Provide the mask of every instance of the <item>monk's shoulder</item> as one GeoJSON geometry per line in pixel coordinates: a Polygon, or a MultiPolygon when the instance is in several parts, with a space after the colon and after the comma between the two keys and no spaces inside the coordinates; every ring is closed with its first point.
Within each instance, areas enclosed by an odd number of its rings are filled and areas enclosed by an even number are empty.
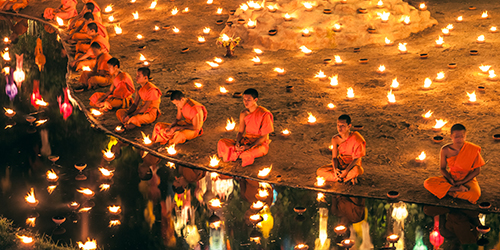
{"type": "Polygon", "coordinates": [[[365,142],[365,141],[364,137],[358,132],[356,131],[352,133],[353,138],[357,141],[361,141],[365,142]]]}
{"type": "Polygon", "coordinates": [[[250,113],[248,109],[245,109],[241,111],[240,114],[240,118],[244,118],[245,117],[250,113]]]}
{"type": "Polygon", "coordinates": [[[334,143],[339,144],[341,139],[341,138],[340,134],[335,134],[332,138],[332,142],[336,142],[334,143]]]}
{"type": "Polygon", "coordinates": [[[441,149],[442,152],[446,154],[447,154],[452,150],[451,145],[452,147],[452,143],[447,143],[449,144],[444,145],[441,149]]]}
{"type": "Polygon", "coordinates": [[[475,144],[470,142],[466,142],[466,143],[468,146],[469,147],[473,148],[480,151],[481,149],[481,147],[475,144]]]}

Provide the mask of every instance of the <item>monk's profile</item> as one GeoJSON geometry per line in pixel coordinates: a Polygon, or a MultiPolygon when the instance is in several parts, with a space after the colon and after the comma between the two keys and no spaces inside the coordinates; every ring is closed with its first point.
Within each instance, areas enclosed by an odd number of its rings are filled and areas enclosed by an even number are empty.
{"type": "Polygon", "coordinates": [[[357,177],[362,174],[364,171],[361,165],[361,159],[366,153],[366,143],[363,137],[357,132],[351,132],[351,119],[349,115],[343,114],[337,119],[337,126],[338,134],[334,135],[332,139],[332,163],[328,165],[320,167],[317,171],[317,175],[326,179],[326,181],[343,182],[352,182],[352,184],[357,184],[357,177]]]}
{"type": "Polygon", "coordinates": [[[273,124],[273,116],[271,112],[265,108],[257,104],[258,98],[258,94],[257,90],[251,88],[244,91],[243,96],[243,101],[245,108],[240,114],[239,125],[239,129],[236,140],[228,139],[221,139],[218,143],[218,155],[222,158],[224,162],[235,161],[239,158],[242,160],[242,166],[244,167],[253,164],[255,158],[263,156],[268,153],[270,140],[268,134],[274,131],[273,124]]]}
{"type": "Polygon", "coordinates": [[[168,143],[168,145],[184,143],[187,140],[193,139],[203,134],[202,126],[207,117],[207,110],[202,104],[190,98],[186,98],[184,94],[180,91],[176,90],[171,93],[170,99],[177,108],[176,120],[172,123],[166,123],[160,122],[156,123],[153,131],[152,138],[154,142],[158,142],[162,144],[168,143]]]}
{"type": "Polygon", "coordinates": [[[443,177],[432,177],[425,180],[424,187],[433,194],[440,199],[446,196],[447,194],[455,198],[463,199],[475,204],[481,195],[480,187],[475,177],[480,174],[480,169],[485,163],[480,153],[482,148],[474,144],[466,141],[466,128],[461,124],[456,124],[451,127],[451,135],[452,143],[443,146],[440,153],[440,171],[443,177]]]}

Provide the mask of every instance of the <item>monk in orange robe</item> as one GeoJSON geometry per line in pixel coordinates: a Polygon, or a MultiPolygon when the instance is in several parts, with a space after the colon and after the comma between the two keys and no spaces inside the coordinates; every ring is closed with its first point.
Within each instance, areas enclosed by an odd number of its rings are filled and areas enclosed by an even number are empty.
{"type": "Polygon", "coordinates": [[[95,22],[102,23],[101,12],[100,8],[99,7],[95,1],[91,0],[83,0],[84,5],[82,10],[78,15],[71,19],[68,26],[68,30],[70,30],[74,29],[79,26],[83,23],[85,22],[84,15],[87,13],[92,13],[94,18],[95,22]]]}
{"type": "Polygon", "coordinates": [[[46,8],[43,15],[44,18],[50,20],[54,19],[58,17],[65,20],[68,19],[72,18],[78,15],[78,13],[76,9],[77,4],[77,0],[61,0],[61,5],[56,9],[50,8],[46,8]]]}
{"type": "Polygon", "coordinates": [[[92,13],[88,12],[84,14],[85,23],[84,21],[81,25],[74,29],[69,31],[70,37],[69,41],[76,42],[83,40],[90,40],[93,38],[87,34],[87,25],[91,23],[96,23],[96,24],[98,28],[98,34],[99,34],[106,39],[109,39],[107,31],[105,27],[100,23],[96,21],[95,20],[92,13]]]}
{"type": "Polygon", "coordinates": [[[474,205],[480,197],[481,192],[476,176],[480,173],[480,169],[485,163],[480,153],[482,149],[478,146],[466,141],[466,128],[461,124],[454,124],[451,129],[451,135],[452,143],[446,145],[442,147],[440,155],[440,171],[443,177],[432,177],[425,180],[424,187],[433,194],[440,199],[446,196],[447,194],[453,197],[467,200],[474,205]],[[447,169],[449,166],[449,172],[447,169]]]}
{"type": "Polygon", "coordinates": [[[104,111],[108,111],[114,108],[128,108],[132,100],[132,95],[135,91],[134,85],[132,80],[129,74],[125,72],[120,71],[120,61],[116,58],[111,58],[107,63],[112,80],[113,78],[113,83],[107,93],[97,92],[93,94],[90,98],[90,105],[92,106],[102,108],[100,109],[104,111]]]}
{"type": "Polygon", "coordinates": [[[155,125],[152,136],[152,141],[164,144],[168,143],[170,145],[183,143],[187,140],[193,139],[203,134],[202,126],[207,117],[207,112],[205,107],[201,104],[193,99],[187,98],[184,95],[181,91],[173,91],[170,97],[171,100],[177,108],[177,114],[176,119],[172,124],[160,122],[155,125]]]}
{"type": "Polygon", "coordinates": [[[242,166],[244,167],[253,164],[255,158],[263,156],[268,153],[270,141],[269,134],[274,131],[273,124],[273,117],[272,113],[263,107],[257,105],[258,93],[256,89],[247,89],[243,94],[243,102],[246,109],[241,112],[240,115],[239,129],[236,140],[228,139],[221,139],[218,143],[218,155],[222,158],[224,162],[235,161],[239,158],[242,159],[242,166]]]}
{"type": "Polygon", "coordinates": [[[20,10],[25,8],[29,5],[28,0],[3,0],[5,1],[0,1],[0,10],[3,11],[7,11],[11,10],[17,13],[20,10]]]}
{"type": "Polygon", "coordinates": [[[137,72],[136,80],[141,86],[136,95],[134,102],[129,109],[121,109],[117,110],[116,115],[119,121],[124,124],[126,129],[132,129],[136,127],[140,127],[144,124],[149,124],[155,121],[157,116],[161,115],[159,107],[161,100],[161,91],[153,84],[149,82],[150,76],[150,69],[146,67],[140,67],[137,72]]]}
{"type": "Polygon", "coordinates": [[[101,47],[99,43],[93,42],[91,45],[92,54],[96,55],[96,63],[91,71],[84,71],[81,75],[79,81],[80,85],[76,88],[85,88],[92,89],[98,87],[105,87],[110,85],[111,81],[110,74],[107,62],[113,57],[107,53],[103,52],[101,47]]]}
{"type": "Polygon", "coordinates": [[[76,45],[76,50],[75,61],[71,62],[71,67],[74,67],[75,70],[81,70],[85,66],[94,67],[96,60],[95,61],[96,56],[94,55],[93,50],[90,50],[90,43],[96,42],[100,44],[102,52],[109,53],[110,47],[108,40],[101,36],[98,32],[98,28],[96,23],[91,23],[87,25],[87,34],[92,37],[92,39],[89,44],[82,41],[79,41],[76,45]]]}
{"type": "Polygon", "coordinates": [[[326,181],[343,182],[347,182],[351,181],[353,185],[357,183],[357,177],[362,174],[364,171],[361,165],[361,158],[366,155],[366,143],[363,137],[357,132],[351,132],[350,129],[352,125],[350,116],[343,114],[337,119],[337,126],[338,134],[334,135],[332,139],[332,164],[327,165],[320,167],[317,171],[317,176],[323,177],[326,181]]]}

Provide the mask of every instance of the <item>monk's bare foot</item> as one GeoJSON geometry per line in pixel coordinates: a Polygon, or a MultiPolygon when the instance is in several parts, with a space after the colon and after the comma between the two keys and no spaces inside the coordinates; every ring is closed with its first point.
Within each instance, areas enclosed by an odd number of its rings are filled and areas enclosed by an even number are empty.
{"type": "Polygon", "coordinates": [[[358,184],[358,182],[357,178],[353,178],[351,181],[352,185],[354,185],[358,184]]]}
{"type": "Polygon", "coordinates": [[[127,130],[130,130],[136,127],[134,124],[126,124],[125,127],[127,130]]]}
{"type": "Polygon", "coordinates": [[[460,187],[456,187],[459,189],[456,191],[461,192],[465,192],[469,191],[469,189],[463,185],[458,186],[460,187]]]}

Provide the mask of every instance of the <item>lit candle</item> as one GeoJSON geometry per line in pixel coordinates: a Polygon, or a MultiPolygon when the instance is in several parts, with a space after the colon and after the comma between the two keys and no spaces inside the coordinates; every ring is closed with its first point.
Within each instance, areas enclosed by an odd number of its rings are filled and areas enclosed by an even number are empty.
{"type": "Polygon", "coordinates": [[[341,59],[339,55],[335,55],[334,57],[334,61],[335,65],[341,65],[343,64],[343,60],[341,59]]]}
{"type": "Polygon", "coordinates": [[[9,108],[4,108],[5,112],[5,114],[7,117],[12,118],[16,113],[15,111],[9,108]]]}
{"type": "Polygon", "coordinates": [[[399,43],[398,48],[398,49],[401,54],[405,54],[407,52],[407,48],[406,47],[407,43],[399,43]]]}
{"type": "Polygon", "coordinates": [[[261,49],[255,48],[254,47],[253,52],[256,53],[258,55],[262,55],[263,53],[263,51],[261,49]]]}
{"type": "Polygon", "coordinates": [[[203,30],[204,35],[205,34],[209,34],[211,30],[209,27],[205,27],[203,30]]]}
{"type": "Polygon", "coordinates": [[[144,55],[140,53],[140,59],[139,57],[140,61],[145,61],[146,59],[144,55]]]}
{"type": "Polygon", "coordinates": [[[433,128],[433,130],[438,131],[439,131],[443,128],[442,127],[448,122],[442,119],[437,120],[436,118],[435,122],[436,120],[436,123],[433,128]]]}
{"type": "Polygon", "coordinates": [[[255,28],[257,23],[257,22],[256,20],[252,20],[250,18],[247,24],[247,27],[251,29],[255,28]]]}
{"type": "Polygon", "coordinates": [[[444,42],[444,41],[443,37],[439,36],[438,40],[435,40],[435,47],[438,47],[439,48],[443,46],[444,42]]]}
{"type": "Polygon", "coordinates": [[[481,44],[485,42],[485,36],[484,35],[480,35],[477,39],[477,43],[481,44]]]}
{"type": "Polygon", "coordinates": [[[334,24],[332,29],[334,30],[332,31],[339,32],[340,32],[342,28],[342,26],[340,24],[336,23],[334,24]]]}
{"type": "Polygon", "coordinates": [[[257,198],[264,198],[264,199],[268,197],[269,195],[269,193],[267,189],[259,189],[257,194],[257,198]]]}
{"type": "Polygon", "coordinates": [[[330,86],[333,87],[337,87],[339,83],[338,80],[338,74],[336,75],[331,76],[333,77],[329,77],[330,81],[330,86]]]}
{"type": "Polygon", "coordinates": [[[10,41],[8,37],[4,37],[4,40],[3,40],[5,44],[11,43],[10,42],[10,41]]]}
{"type": "Polygon", "coordinates": [[[318,176],[316,178],[316,182],[313,184],[317,187],[324,187],[326,185],[326,181],[324,177],[318,176]]]}
{"type": "Polygon", "coordinates": [[[390,88],[395,89],[399,87],[399,82],[397,81],[397,77],[393,79],[391,84],[390,87],[390,88]]]}
{"type": "Polygon", "coordinates": [[[219,64],[223,63],[224,62],[221,58],[215,57],[214,58],[214,62],[215,62],[219,64]]]}
{"type": "Polygon", "coordinates": [[[321,69],[314,77],[314,78],[318,78],[320,80],[325,80],[327,77],[321,69]]]}
{"type": "Polygon", "coordinates": [[[29,236],[21,235],[22,236],[16,235],[19,239],[24,245],[30,245],[34,243],[34,238],[29,236]]]}
{"type": "Polygon", "coordinates": [[[324,193],[320,192],[318,192],[316,200],[319,202],[325,202],[325,197],[324,193]]]}
{"type": "Polygon", "coordinates": [[[141,132],[143,139],[143,144],[147,146],[150,146],[152,144],[152,140],[149,137],[149,135],[146,136],[144,133],[144,132],[141,131],[141,132]]]}
{"type": "Polygon", "coordinates": [[[419,8],[422,12],[423,11],[427,10],[427,8],[426,4],[422,2],[421,4],[420,2],[419,8]]]}
{"type": "Polygon", "coordinates": [[[50,182],[56,182],[59,178],[55,172],[55,171],[51,169],[46,172],[46,179],[50,182]]]}
{"type": "Polygon", "coordinates": [[[447,36],[450,35],[450,30],[446,28],[443,28],[442,30],[441,28],[443,35],[447,36]]]}
{"type": "Polygon", "coordinates": [[[278,73],[276,74],[281,76],[285,74],[286,72],[283,68],[279,68],[277,67],[273,69],[275,70],[274,71],[278,73]]]}
{"type": "Polygon", "coordinates": [[[463,16],[458,16],[456,20],[456,22],[462,22],[463,20],[463,16]]]}
{"type": "Polygon", "coordinates": [[[377,68],[377,72],[380,74],[384,74],[386,69],[387,68],[383,65],[381,65],[377,68]]]}
{"type": "Polygon", "coordinates": [[[278,8],[277,6],[273,5],[268,5],[267,7],[270,13],[271,12],[275,12],[278,8]]]}
{"type": "Polygon", "coordinates": [[[93,197],[95,193],[91,190],[88,188],[81,188],[77,190],[78,192],[83,194],[84,196],[90,198],[88,197],[93,197]]]}
{"type": "Polygon", "coordinates": [[[393,41],[389,40],[386,36],[385,38],[385,45],[388,46],[392,46],[393,45],[393,41]]]}
{"type": "Polygon", "coordinates": [[[262,64],[262,63],[259,57],[257,56],[256,56],[250,60],[253,61],[254,65],[258,65],[262,64]]]}
{"type": "Polygon", "coordinates": [[[119,220],[110,220],[109,223],[108,227],[111,227],[121,225],[121,221],[119,220]]]}
{"type": "Polygon", "coordinates": [[[269,175],[272,169],[272,165],[269,167],[264,168],[261,170],[259,170],[258,175],[259,178],[267,178],[269,175]]]}
{"type": "Polygon", "coordinates": [[[114,24],[114,28],[115,34],[119,35],[122,34],[122,27],[121,29],[120,24],[116,24],[115,26],[114,24]]]}
{"type": "Polygon", "coordinates": [[[307,48],[307,47],[303,45],[303,46],[300,47],[301,51],[306,55],[310,55],[312,52],[313,51],[307,48]]]}
{"type": "Polygon", "coordinates": [[[352,87],[349,87],[347,90],[347,97],[348,101],[349,99],[353,99],[355,96],[354,92],[352,87]]]}
{"type": "Polygon", "coordinates": [[[384,5],[382,0],[379,0],[377,3],[377,7],[380,8],[382,8],[384,5]]]}
{"type": "Polygon", "coordinates": [[[3,60],[8,62],[8,61],[12,60],[11,59],[10,55],[8,51],[3,52],[1,53],[2,55],[3,60]]]}
{"type": "Polygon", "coordinates": [[[223,8],[218,8],[216,12],[217,15],[221,15],[223,10],[223,8]]]}
{"type": "Polygon", "coordinates": [[[175,16],[175,14],[176,16],[179,11],[177,8],[178,7],[174,7],[171,11],[171,15],[175,16]]]}
{"type": "Polygon", "coordinates": [[[101,192],[109,190],[110,186],[110,184],[104,183],[99,186],[101,192]]]}
{"type": "Polygon", "coordinates": [[[308,112],[307,111],[308,115],[308,124],[313,125],[311,124],[315,124],[317,120],[316,118],[312,113],[308,112]]]}
{"type": "Polygon", "coordinates": [[[260,222],[262,220],[262,216],[259,214],[254,214],[249,216],[249,220],[255,223],[258,222],[260,222]]]}
{"type": "Polygon", "coordinates": [[[422,114],[422,117],[427,120],[428,119],[432,116],[433,112],[430,110],[428,111],[424,114],[422,114]]]}
{"type": "Polygon", "coordinates": [[[292,18],[287,12],[284,16],[285,21],[291,21],[292,19],[292,18]]]}
{"type": "Polygon", "coordinates": [[[206,4],[211,5],[209,4],[213,4],[213,0],[207,0],[206,4]]]}
{"type": "Polygon", "coordinates": [[[389,104],[395,104],[396,102],[395,96],[392,92],[392,89],[391,89],[387,96],[389,104]]]}
{"type": "Polygon", "coordinates": [[[248,6],[248,5],[244,3],[242,4],[241,4],[239,8],[243,10],[243,11],[247,11],[249,7],[248,6]]]}
{"type": "Polygon", "coordinates": [[[469,103],[476,103],[477,100],[476,97],[475,91],[474,91],[471,93],[466,92],[469,99],[469,101],[468,99],[469,103]]]}
{"type": "Polygon", "coordinates": [[[113,10],[113,5],[111,4],[109,5],[107,5],[104,10],[105,13],[111,13],[113,10]]]}
{"type": "Polygon", "coordinates": [[[235,127],[236,124],[233,118],[232,117],[229,119],[227,119],[226,128],[225,126],[226,131],[233,131],[235,127]]]}
{"type": "Polygon", "coordinates": [[[221,86],[219,88],[220,94],[222,94],[223,95],[228,93],[227,89],[225,87],[221,86]]]}
{"type": "Polygon", "coordinates": [[[432,83],[432,80],[430,78],[426,78],[424,81],[424,85],[423,88],[425,89],[429,89],[432,83]]]}
{"type": "Polygon", "coordinates": [[[488,16],[488,12],[486,11],[484,11],[481,16],[481,19],[486,19],[490,16],[488,16]]]}
{"type": "Polygon", "coordinates": [[[328,103],[327,106],[328,109],[333,110],[336,106],[332,103],[328,103]]]}
{"type": "Polygon", "coordinates": [[[491,66],[492,65],[482,65],[478,67],[481,69],[480,70],[484,73],[488,72],[490,70],[491,66]]]}
{"type": "Polygon", "coordinates": [[[139,18],[139,14],[137,10],[136,12],[132,13],[133,17],[134,20],[138,20],[139,18]]]}
{"type": "Polygon", "coordinates": [[[214,168],[218,166],[220,161],[215,154],[214,156],[210,157],[210,167],[214,168]]]}
{"type": "Polygon", "coordinates": [[[210,65],[211,69],[217,69],[219,66],[220,65],[214,62],[206,61],[206,63],[210,65]]]}
{"type": "Polygon", "coordinates": [[[157,4],[157,0],[155,0],[151,2],[149,9],[155,10],[154,9],[156,8],[157,4]]]}

